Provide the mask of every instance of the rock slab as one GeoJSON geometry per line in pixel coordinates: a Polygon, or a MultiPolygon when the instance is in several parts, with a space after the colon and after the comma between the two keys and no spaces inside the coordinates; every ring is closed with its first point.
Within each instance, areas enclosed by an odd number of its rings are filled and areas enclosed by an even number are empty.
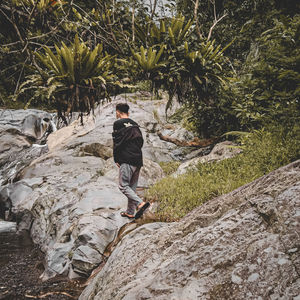
{"type": "Polygon", "coordinates": [[[299,299],[300,287],[300,183],[300,159],[230,193],[214,199],[197,208],[179,222],[167,224],[155,223],[142,226],[125,236],[113,252],[103,268],[81,295],[80,300],[120,299],[129,300],[155,299],[160,300],[170,299],[175,300],[216,299],[299,299]]]}

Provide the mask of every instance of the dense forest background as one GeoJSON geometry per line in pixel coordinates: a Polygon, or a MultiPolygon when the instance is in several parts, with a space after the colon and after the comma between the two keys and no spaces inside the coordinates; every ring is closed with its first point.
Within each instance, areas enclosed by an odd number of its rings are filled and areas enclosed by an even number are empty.
{"type": "Polygon", "coordinates": [[[178,115],[183,118],[186,126],[202,137],[219,136],[229,131],[258,129],[271,124],[279,124],[288,129],[299,123],[300,102],[299,73],[300,50],[299,46],[300,18],[298,1],[270,0],[219,1],[213,0],[142,1],[138,0],[102,1],[11,0],[0,2],[0,106],[7,108],[39,107],[57,110],[59,116],[65,120],[67,115],[75,111],[89,113],[97,103],[115,94],[148,88],[158,95],[161,89],[169,94],[168,108],[174,99],[178,99],[183,105],[178,115]]]}
{"type": "MultiPolygon", "coordinates": [[[[75,0],[12,0],[0,2],[0,108],[23,108],[34,107],[57,112],[59,118],[68,125],[68,115],[78,111],[81,116],[92,111],[96,104],[109,100],[113,95],[144,90],[152,91],[155,99],[168,94],[167,111],[176,99],[183,105],[169,120],[179,122],[201,138],[209,138],[218,141],[224,137],[234,139],[242,153],[234,158],[195,166],[196,169],[177,177],[168,176],[150,188],[145,197],[159,203],[161,220],[176,220],[202,203],[216,196],[229,192],[242,185],[300,158],[300,46],[300,26],[299,1],[277,0],[171,0],[118,0],[87,1],[75,0]]],[[[181,162],[160,163],[166,175],[174,173],[181,162]]]]}

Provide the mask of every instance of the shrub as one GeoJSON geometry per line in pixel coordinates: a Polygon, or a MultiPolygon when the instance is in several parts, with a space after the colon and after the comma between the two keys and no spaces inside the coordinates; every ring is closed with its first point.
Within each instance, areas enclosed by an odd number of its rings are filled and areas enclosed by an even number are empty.
{"type": "Polygon", "coordinates": [[[299,58],[300,52],[299,48],[300,16],[297,15],[292,18],[287,18],[280,20],[274,20],[274,27],[264,32],[257,40],[257,44],[250,53],[246,62],[244,72],[238,80],[232,86],[232,90],[235,95],[230,95],[231,98],[235,98],[233,105],[234,110],[242,125],[246,127],[256,127],[276,121],[287,125],[299,122],[300,116],[300,95],[299,82],[300,78],[299,67],[299,58]]]}
{"type": "Polygon", "coordinates": [[[191,19],[186,21],[185,18],[179,15],[167,21],[161,20],[159,28],[153,21],[146,25],[147,29],[142,26],[137,24],[137,35],[142,45],[139,50],[135,47],[136,51],[132,50],[132,54],[140,69],[139,77],[144,79],[151,80],[154,90],[164,89],[168,92],[169,100],[166,106],[166,111],[170,108],[174,99],[177,98],[179,102],[184,103],[189,108],[190,114],[189,123],[192,123],[200,136],[207,137],[224,133],[227,129],[228,111],[225,107],[231,104],[220,100],[216,97],[226,84],[228,73],[228,64],[226,58],[223,53],[231,43],[223,48],[214,41],[200,39],[195,35],[193,23],[191,19]]]}
{"type": "Polygon", "coordinates": [[[32,100],[47,101],[53,102],[58,112],[58,118],[65,120],[70,113],[79,111],[81,114],[85,112],[89,113],[94,109],[94,105],[109,96],[108,91],[109,84],[112,83],[113,76],[112,71],[112,66],[114,63],[114,58],[106,53],[104,55],[102,44],[98,44],[92,51],[84,42],[80,42],[78,35],[76,35],[73,43],[68,47],[63,42],[61,47],[55,46],[55,52],[46,46],[41,53],[36,52],[35,55],[45,68],[38,70],[35,74],[28,76],[28,80],[21,84],[19,94],[23,93],[27,94],[29,90],[34,90],[34,94],[27,104],[29,106],[32,100]]]}
{"type": "Polygon", "coordinates": [[[175,172],[178,168],[180,164],[180,162],[178,161],[171,161],[169,162],[160,162],[159,164],[161,167],[164,173],[164,174],[169,175],[170,175],[175,172]]]}

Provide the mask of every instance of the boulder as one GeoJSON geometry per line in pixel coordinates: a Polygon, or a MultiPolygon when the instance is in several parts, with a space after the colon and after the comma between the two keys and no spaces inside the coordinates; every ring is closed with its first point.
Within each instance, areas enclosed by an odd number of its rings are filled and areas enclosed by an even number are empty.
{"type": "Polygon", "coordinates": [[[191,147],[179,147],[172,143],[161,140],[158,133],[163,127],[170,128],[169,133],[179,137],[190,136],[191,133],[177,125],[167,126],[165,118],[164,109],[166,104],[166,100],[139,100],[139,97],[133,100],[131,95],[126,96],[127,100],[121,95],[114,97],[113,102],[102,105],[95,110],[95,128],[85,135],[78,136],[72,140],[68,139],[69,147],[83,147],[91,143],[91,141],[99,143],[108,147],[112,147],[112,135],[113,124],[116,119],[115,114],[115,104],[121,102],[129,102],[130,108],[130,115],[140,126],[144,139],[143,153],[145,158],[156,162],[178,160],[184,159],[185,155],[194,149],[191,147]],[[157,108],[159,112],[159,119],[155,118],[157,108]]]}
{"type": "Polygon", "coordinates": [[[25,134],[28,132],[29,135],[35,138],[42,135],[46,129],[43,122],[51,124],[54,119],[54,115],[50,113],[43,111],[35,109],[28,109],[24,110],[20,109],[21,110],[5,109],[7,110],[0,109],[0,131],[13,128],[16,129],[25,134]],[[38,125],[42,124],[42,128],[38,125]],[[37,122],[35,121],[40,120],[37,122]]]}
{"type": "Polygon", "coordinates": [[[72,257],[72,264],[74,271],[78,273],[82,273],[85,275],[89,275],[91,271],[97,267],[102,261],[102,255],[96,250],[88,246],[79,246],[75,251],[72,257]]]}
{"type": "Polygon", "coordinates": [[[30,140],[19,131],[15,129],[6,129],[8,130],[1,131],[0,134],[0,154],[1,154],[0,158],[3,157],[5,152],[10,150],[19,151],[25,148],[27,148],[31,146],[31,144],[30,140]]]}
{"type": "Polygon", "coordinates": [[[107,159],[112,157],[113,156],[113,152],[112,148],[99,143],[93,143],[89,144],[85,144],[87,145],[81,147],[80,149],[81,153],[82,156],[86,155],[90,155],[102,158],[102,159],[107,160],[107,159]]]}
{"type": "Polygon", "coordinates": [[[43,183],[43,179],[35,178],[35,180],[27,181],[25,180],[16,182],[6,186],[0,190],[0,217],[10,220],[14,219],[14,216],[18,214],[19,219],[23,211],[30,211],[34,202],[33,200],[30,200],[33,189],[33,186],[37,186],[43,183]]]}
{"type": "MultiPolygon", "coordinates": [[[[78,149],[84,145],[92,145],[93,138],[87,140],[87,132],[85,143],[78,142],[78,137],[70,138],[65,144],[54,148],[48,153],[35,160],[19,174],[19,181],[9,186],[12,191],[16,191],[19,198],[14,201],[15,212],[26,211],[30,210],[33,217],[31,221],[31,236],[34,242],[39,245],[46,255],[45,271],[41,276],[42,280],[46,280],[56,275],[67,275],[71,278],[78,276],[88,276],[103,260],[106,247],[115,239],[120,228],[130,220],[120,217],[120,211],[126,209],[127,199],[119,190],[117,182],[118,178],[118,169],[111,158],[106,161],[102,158],[94,156],[78,156],[78,149]],[[28,189],[28,193],[23,195],[17,191],[17,186],[28,189]],[[88,260],[87,256],[90,252],[94,253],[92,260],[88,260]],[[112,172],[109,177],[104,171],[112,172]]],[[[163,176],[160,166],[156,163],[146,160],[145,168],[142,172],[141,183],[149,185],[163,176]]],[[[21,226],[28,227],[30,219],[21,226]]],[[[58,130],[56,134],[64,131],[58,130]]],[[[111,148],[104,146],[106,150],[111,148]]]]}
{"type": "Polygon", "coordinates": [[[155,223],[144,225],[126,235],[112,253],[105,265],[79,297],[79,300],[122,299],[172,299],[176,300],[213,299],[298,299],[300,288],[300,259],[299,250],[300,240],[299,236],[300,216],[300,159],[230,193],[211,200],[194,210],[179,222],[167,224],[155,223]]]}
{"type": "Polygon", "coordinates": [[[48,151],[47,146],[34,144],[35,143],[43,143],[49,131],[55,131],[56,127],[54,123],[52,114],[38,110],[0,110],[0,172],[0,186],[14,180],[16,174],[26,166],[34,159],[39,156],[48,151]]]}
{"type": "MultiPolygon", "coordinates": [[[[187,172],[187,170],[196,168],[196,166],[200,163],[206,163],[214,161],[220,161],[226,159],[231,158],[240,153],[241,153],[241,149],[239,148],[233,143],[229,141],[225,141],[215,145],[211,152],[207,155],[202,156],[193,158],[181,164],[177,170],[174,174],[174,176],[177,176],[183,174],[187,172]]],[[[200,154],[203,154],[203,151],[199,151],[200,154]]],[[[204,148],[205,151],[208,148],[204,148]]]]}
{"type": "Polygon", "coordinates": [[[52,130],[50,132],[55,131],[55,126],[52,120],[52,115],[48,113],[44,112],[39,115],[35,114],[31,114],[25,117],[23,121],[22,122],[22,127],[21,131],[27,136],[34,137],[32,138],[38,139],[36,140],[41,139],[48,129],[52,130]]]}
{"type": "Polygon", "coordinates": [[[168,126],[164,126],[162,131],[161,129],[160,133],[164,136],[168,136],[173,139],[175,139],[181,141],[185,141],[187,142],[193,140],[195,137],[193,133],[183,128],[176,124],[177,125],[168,126]]]}
{"type": "Polygon", "coordinates": [[[48,279],[57,275],[63,275],[67,276],[69,272],[69,260],[72,256],[72,247],[73,245],[71,240],[70,242],[66,243],[55,243],[49,250],[46,255],[45,261],[46,261],[47,268],[46,270],[40,277],[44,280],[48,279]]]}
{"type": "Polygon", "coordinates": [[[69,142],[74,140],[77,138],[85,135],[91,131],[95,128],[95,119],[93,115],[89,115],[84,117],[84,122],[82,126],[80,119],[78,119],[73,122],[68,126],[60,129],[50,134],[47,140],[47,144],[50,152],[51,151],[52,151],[61,149],[66,146],[69,142]]]}

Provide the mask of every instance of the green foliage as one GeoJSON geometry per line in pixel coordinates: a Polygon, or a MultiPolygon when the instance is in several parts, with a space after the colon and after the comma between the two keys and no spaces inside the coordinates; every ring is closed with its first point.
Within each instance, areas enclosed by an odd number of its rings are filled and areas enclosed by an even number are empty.
{"type": "Polygon", "coordinates": [[[182,45],[188,38],[191,31],[192,21],[190,18],[185,24],[185,17],[180,15],[178,17],[174,18],[171,19],[171,23],[169,27],[168,28],[168,32],[169,36],[168,37],[169,41],[173,47],[177,47],[182,45]]]}
{"type": "Polygon", "coordinates": [[[274,20],[274,27],[266,31],[262,35],[257,41],[257,45],[250,54],[243,73],[241,77],[232,84],[234,95],[229,95],[235,98],[233,105],[237,115],[243,125],[254,127],[263,124],[269,123],[275,120],[285,124],[299,122],[300,118],[300,90],[299,86],[300,78],[300,59],[300,44],[299,40],[300,26],[300,16],[296,15],[294,18],[281,21],[274,20]]]}
{"type": "MultiPolygon", "coordinates": [[[[226,51],[226,55],[230,58],[233,65],[238,71],[242,68],[248,54],[256,38],[260,37],[261,33],[271,28],[272,24],[274,18],[280,18],[283,16],[293,16],[299,12],[300,6],[299,1],[265,0],[259,0],[255,1],[249,0],[232,0],[230,1],[220,0],[218,1],[199,1],[199,5],[197,13],[199,29],[202,36],[208,36],[208,32],[216,19],[225,14],[226,16],[217,24],[212,32],[212,37],[218,43],[226,44],[236,38],[235,43],[226,51]]],[[[195,5],[195,1],[191,0],[177,0],[177,10],[184,15],[190,17],[195,5]]]]}
{"type": "Polygon", "coordinates": [[[222,119],[219,115],[215,113],[217,105],[215,98],[218,92],[226,82],[226,68],[223,67],[226,62],[223,52],[226,48],[221,49],[221,45],[215,45],[215,41],[206,41],[202,40],[197,43],[194,43],[195,38],[192,19],[185,21],[185,17],[181,16],[177,16],[169,20],[161,20],[159,26],[153,22],[149,22],[145,25],[137,25],[139,38],[144,45],[148,45],[148,51],[141,45],[141,55],[133,51],[133,55],[142,70],[141,78],[146,78],[151,80],[156,91],[161,88],[167,90],[169,95],[169,101],[165,109],[169,110],[175,95],[180,102],[188,104],[192,113],[189,121],[198,129],[199,134],[206,137],[217,132],[220,127],[224,130],[223,122],[216,126],[216,120],[222,119]],[[154,47],[160,47],[158,54],[151,49],[154,47]]]}
{"type": "MultiPolygon", "coordinates": [[[[0,96],[4,99],[14,99],[20,86],[28,75],[33,75],[37,66],[36,58],[32,53],[39,52],[43,47],[47,46],[52,50],[57,41],[62,42],[68,45],[74,38],[76,34],[84,41],[89,48],[93,49],[99,44],[103,44],[103,49],[112,55],[118,55],[119,59],[129,58],[131,54],[129,45],[132,37],[132,13],[131,6],[135,6],[136,19],[144,18],[146,11],[140,0],[130,3],[126,0],[114,1],[90,1],[34,0],[15,0],[13,1],[5,1],[0,3],[0,60],[1,64],[0,79],[0,96]]],[[[123,79],[130,75],[134,77],[134,69],[131,64],[124,73],[123,64],[117,64],[114,68],[114,72],[118,73],[120,81],[119,88],[114,91],[119,92],[126,88],[123,84],[123,79]]],[[[28,101],[24,98],[19,97],[19,101],[28,101]]]]}
{"type": "Polygon", "coordinates": [[[162,169],[163,170],[165,175],[167,175],[167,176],[172,174],[172,173],[176,172],[176,171],[180,165],[180,162],[176,161],[171,161],[169,162],[160,162],[159,164],[162,169]]]}
{"type": "Polygon", "coordinates": [[[63,1],[37,0],[17,0],[13,1],[3,1],[0,5],[0,61],[1,65],[0,78],[0,85],[4,88],[0,88],[0,93],[7,99],[12,99],[16,93],[20,85],[28,74],[32,74],[34,59],[32,52],[37,48],[41,47],[46,41],[50,43],[65,21],[69,10],[63,1]]]}
{"type": "Polygon", "coordinates": [[[25,6],[28,8],[33,9],[37,9],[37,10],[40,14],[41,12],[46,13],[52,12],[53,10],[54,9],[61,5],[65,5],[66,3],[65,1],[55,0],[12,0],[12,3],[17,7],[25,6]]]}
{"type": "Polygon", "coordinates": [[[147,49],[146,51],[142,45],[140,48],[140,54],[135,52],[132,49],[132,53],[139,65],[143,70],[144,71],[148,73],[152,72],[157,69],[162,67],[166,65],[165,64],[161,62],[159,64],[159,61],[164,49],[164,46],[161,46],[160,50],[158,52],[150,47],[149,47],[148,51],[147,49]]]}
{"type": "Polygon", "coordinates": [[[219,135],[228,129],[227,123],[232,122],[234,118],[229,119],[232,115],[230,112],[226,111],[226,106],[230,106],[223,100],[218,97],[221,90],[227,86],[227,76],[228,72],[226,68],[226,61],[223,53],[226,49],[226,47],[221,49],[220,45],[215,46],[215,41],[207,41],[200,44],[199,50],[190,52],[189,53],[187,44],[185,45],[186,53],[187,68],[189,76],[190,84],[185,87],[185,92],[191,113],[189,120],[197,129],[197,131],[200,136],[207,137],[214,135],[219,135]]]}
{"type": "Polygon", "coordinates": [[[247,134],[240,135],[240,143],[243,150],[242,154],[230,159],[198,165],[198,170],[187,173],[176,178],[170,177],[165,178],[149,189],[148,193],[145,197],[160,202],[160,208],[159,215],[162,220],[172,221],[182,217],[194,208],[214,197],[229,192],[266,174],[277,168],[300,158],[300,128],[298,124],[290,128],[279,126],[268,129],[257,130],[247,134]]]}
{"type": "MultiPolygon", "coordinates": [[[[284,1],[270,0],[264,1],[235,1],[200,1],[197,13],[197,33],[203,37],[207,36],[214,22],[223,15],[225,16],[221,21],[217,23],[212,32],[212,37],[220,44],[234,42],[225,52],[229,64],[234,72],[226,77],[232,77],[231,82],[221,89],[215,89],[210,105],[200,105],[195,107],[198,117],[191,117],[189,121],[197,123],[201,133],[203,126],[209,134],[218,135],[227,130],[242,128],[244,129],[255,128],[278,119],[282,122],[298,123],[299,109],[299,97],[296,82],[299,82],[299,29],[298,23],[300,3],[296,1],[284,1]]],[[[195,1],[185,0],[177,0],[177,9],[186,16],[191,16],[191,8],[194,8],[195,1]]]]}
{"type": "Polygon", "coordinates": [[[192,30],[192,20],[185,21],[185,17],[179,14],[179,15],[170,19],[166,18],[160,20],[159,28],[156,23],[148,18],[146,18],[146,22],[136,23],[136,31],[139,41],[143,46],[147,47],[157,45],[166,44],[167,46],[171,46],[176,47],[184,44],[185,41],[188,40],[192,30]]]}
{"type": "MultiPolygon", "coordinates": [[[[176,97],[183,105],[188,114],[185,118],[185,124],[203,137],[218,136],[227,131],[240,129],[257,128],[276,119],[284,123],[294,123],[299,121],[299,14],[299,4],[295,1],[263,0],[223,1],[199,1],[199,6],[194,16],[195,1],[189,0],[168,1],[165,5],[177,13],[176,17],[160,16],[141,0],[100,1],[24,0],[14,0],[0,2],[0,97],[1,105],[5,105],[17,96],[18,91],[23,91],[17,98],[23,103],[29,100],[34,105],[47,103],[51,108],[54,104],[65,112],[74,110],[89,111],[95,103],[106,95],[132,91],[140,86],[140,82],[151,82],[153,90],[157,93],[159,89],[167,91],[169,95],[168,110],[176,97]],[[109,53],[119,63],[113,64],[106,61],[104,69],[96,76],[86,69],[87,74],[72,72],[78,58],[70,56],[70,49],[66,46],[53,50],[58,41],[68,46],[77,34],[89,49],[95,49],[102,45],[102,53],[109,53]],[[43,62],[33,53],[40,53],[43,48],[51,50],[46,50],[47,59],[43,62]],[[62,57],[63,66],[56,62],[51,63],[51,53],[57,58],[62,57]],[[115,83],[113,89],[109,81],[114,73],[115,83]],[[57,99],[58,103],[53,103],[53,98],[57,99]],[[231,47],[220,47],[227,44],[231,47]],[[76,78],[77,74],[83,81],[76,78]]],[[[79,64],[79,68],[85,68],[79,64]]]]}
{"type": "Polygon", "coordinates": [[[91,51],[84,43],[80,43],[78,36],[76,34],[74,43],[67,47],[63,42],[60,48],[55,44],[56,55],[48,47],[44,47],[45,53],[35,53],[36,56],[46,69],[28,77],[28,80],[21,85],[19,93],[27,93],[29,90],[34,89],[33,97],[30,101],[35,98],[54,101],[59,114],[68,114],[74,111],[89,113],[94,107],[94,103],[109,96],[108,91],[109,84],[112,80],[111,68],[113,63],[113,57],[103,53],[103,46],[99,44],[91,51]]]}

